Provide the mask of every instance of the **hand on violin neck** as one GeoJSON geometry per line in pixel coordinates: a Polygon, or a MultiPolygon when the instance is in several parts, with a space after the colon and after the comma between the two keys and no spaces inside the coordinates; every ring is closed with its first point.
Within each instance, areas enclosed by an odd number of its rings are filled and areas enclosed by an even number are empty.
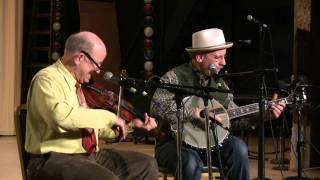
{"type": "Polygon", "coordinates": [[[156,128],[157,126],[157,122],[156,124],[155,118],[148,116],[148,114],[146,113],[144,114],[145,118],[143,122],[142,120],[137,118],[133,120],[133,127],[136,128],[144,129],[148,131],[149,131],[156,128]]]}

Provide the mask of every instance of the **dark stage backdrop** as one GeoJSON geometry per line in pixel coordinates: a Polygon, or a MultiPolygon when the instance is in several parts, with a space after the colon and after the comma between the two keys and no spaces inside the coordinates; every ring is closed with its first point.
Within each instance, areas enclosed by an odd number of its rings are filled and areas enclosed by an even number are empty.
{"type": "MultiPolygon", "coordinates": [[[[234,47],[228,51],[228,65],[225,69],[229,72],[236,72],[253,70],[259,67],[264,68],[278,68],[279,72],[276,77],[273,73],[267,76],[268,87],[276,88],[274,82],[275,78],[289,80],[292,70],[293,28],[293,2],[289,0],[281,1],[262,1],[246,0],[242,1],[230,0],[190,0],[186,1],[172,0],[152,1],[154,22],[153,21],[154,35],[153,39],[155,52],[153,61],[154,65],[154,73],[160,76],[172,68],[190,60],[185,50],[185,47],[191,46],[191,36],[193,32],[206,28],[217,27],[223,29],[225,34],[226,40],[234,42],[234,47]],[[250,14],[259,19],[268,25],[269,27],[265,34],[263,58],[260,62],[258,56],[259,48],[259,30],[257,25],[247,21],[246,16],[250,14]],[[239,40],[251,40],[251,44],[240,43],[239,40]]],[[[144,15],[143,11],[144,1],[116,1],[122,59],[121,68],[127,69],[129,75],[143,78],[144,72],[143,41],[145,37],[143,33],[144,24],[143,19],[144,15]]],[[[236,90],[236,94],[247,94],[256,95],[256,76],[238,78],[230,79],[230,86],[236,90]]]]}
{"type": "MultiPolygon", "coordinates": [[[[278,90],[276,81],[277,79],[288,80],[292,74],[293,34],[293,21],[294,23],[293,1],[289,0],[280,1],[272,0],[264,0],[260,1],[250,0],[190,0],[186,1],[180,0],[152,0],[153,9],[154,47],[155,53],[153,61],[154,65],[154,73],[160,76],[172,68],[190,60],[184,48],[191,46],[191,37],[193,32],[203,29],[215,27],[223,29],[225,34],[226,40],[234,42],[234,46],[228,50],[227,65],[225,70],[229,72],[239,72],[253,70],[260,68],[279,68],[279,74],[267,74],[267,84],[271,94],[278,90]],[[259,27],[245,19],[249,14],[267,24],[269,28],[264,32],[264,44],[263,59],[259,61],[259,27]],[[240,43],[241,40],[250,40],[251,44],[240,43]]],[[[117,12],[121,52],[122,57],[121,68],[126,69],[129,75],[136,78],[144,78],[144,70],[143,65],[145,61],[143,54],[143,41],[145,37],[143,33],[144,23],[144,0],[137,1],[116,1],[117,12]]],[[[257,81],[256,76],[247,76],[227,79],[231,88],[235,90],[237,100],[240,104],[244,101],[257,101],[257,81]]],[[[144,110],[148,110],[147,103],[142,103],[141,98],[136,96],[129,96],[137,106],[144,110]]]]}

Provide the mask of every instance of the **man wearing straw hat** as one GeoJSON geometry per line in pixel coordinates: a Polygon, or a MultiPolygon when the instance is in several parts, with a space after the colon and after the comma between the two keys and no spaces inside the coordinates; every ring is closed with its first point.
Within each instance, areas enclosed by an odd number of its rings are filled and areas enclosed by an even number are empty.
{"type": "MultiPolygon", "coordinates": [[[[192,38],[192,46],[185,49],[190,54],[191,61],[174,68],[168,72],[161,78],[162,82],[188,86],[194,86],[211,87],[223,89],[228,89],[226,83],[220,78],[214,78],[226,64],[226,53],[227,49],[233,46],[233,42],[226,42],[222,29],[212,28],[203,30],[193,33],[192,38]]],[[[151,102],[150,110],[152,115],[157,118],[161,133],[156,143],[155,156],[158,162],[159,166],[167,168],[169,171],[174,172],[177,166],[177,158],[176,143],[173,131],[177,121],[177,106],[174,99],[175,94],[165,89],[158,88],[156,91],[151,102]]],[[[213,149],[212,154],[213,165],[218,166],[220,160],[224,171],[223,176],[228,179],[236,179],[243,180],[250,179],[249,174],[249,167],[248,150],[246,145],[241,139],[229,134],[221,143],[218,150],[216,145],[213,149]]],[[[184,143],[182,147],[182,175],[184,180],[188,179],[193,180],[200,179],[203,166],[206,165],[206,152],[184,143]]],[[[200,113],[202,109],[197,106],[198,101],[193,98],[185,97],[182,101],[184,105],[183,110],[183,121],[185,126],[182,138],[185,142],[187,136],[191,136],[192,141],[200,142],[206,138],[197,139],[196,133],[202,129],[197,127],[199,125],[200,113]],[[186,132],[187,122],[192,122],[190,127],[196,127],[200,130],[195,131],[188,135],[189,128],[186,132]]],[[[210,96],[222,106],[226,109],[237,107],[233,101],[233,96],[231,93],[211,92],[210,96]]],[[[270,110],[273,117],[277,118],[283,110],[285,106],[282,102],[273,106],[270,110]]],[[[203,123],[200,123],[204,132],[203,123]]],[[[215,117],[218,122],[219,118],[215,117]]],[[[277,98],[276,95],[272,98],[277,98]]]]}

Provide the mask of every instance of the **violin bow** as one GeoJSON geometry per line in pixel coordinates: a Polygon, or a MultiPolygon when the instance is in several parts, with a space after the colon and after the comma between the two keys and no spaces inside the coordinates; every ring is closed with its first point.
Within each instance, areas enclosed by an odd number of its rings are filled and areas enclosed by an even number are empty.
{"type": "MultiPolygon", "coordinates": [[[[123,92],[123,88],[120,83],[119,90],[118,100],[117,111],[117,117],[120,117],[120,112],[122,97],[123,92]]],[[[126,78],[127,78],[126,70],[122,69],[124,70],[121,70],[120,79],[122,80],[126,78]]],[[[120,131],[119,134],[119,140],[122,141],[123,139],[123,133],[122,135],[120,131]]]]}
{"type": "MultiPolygon", "coordinates": [[[[122,100],[123,88],[120,83],[119,92],[118,99],[118,103],[117,116],[120,116],[120,112],[121,104],[122,104],[121,102],[122,100]]],[[[124,68],[122,71],[121,69],[120,79],[123,80],[127,78],[126,70],[124,68]]]]}

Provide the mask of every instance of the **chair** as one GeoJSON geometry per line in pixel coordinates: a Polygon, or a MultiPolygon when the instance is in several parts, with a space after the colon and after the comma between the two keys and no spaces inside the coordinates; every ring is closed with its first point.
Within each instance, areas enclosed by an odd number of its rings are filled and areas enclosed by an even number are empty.
{"type": "Polygon", "coordinates": [[[23,180],[27,180],[27,175],[26,170],[29,158],[29,154],[25,151],[24,147],[25,141],[26,121],[26,117],[27,109],[25,104],[21,104],[16,110],[15,115],[14,122],[15,120],[15,127],[16,131],[17,143],[19,154],[20,163],[23,180]]]}
{"type": "MultiPolygon", "coordinates": [[[[159,167],[158,170],[159,168],[159,173],[158,171],[159,177],[163,177],[163,180],[167,180],[168,177],[174,177],[174,174],[170,173],[167,169],[163,167],[159,167]]],[[[212,175],[213,179],[221,179],[220,176],[219,169],[217,167],[213,166],[212,169],[212,175]]],[[[208,173],[208,167],[206,166],[204,166],[202,170],[202,174],[207,173],[208,173]]]]}

